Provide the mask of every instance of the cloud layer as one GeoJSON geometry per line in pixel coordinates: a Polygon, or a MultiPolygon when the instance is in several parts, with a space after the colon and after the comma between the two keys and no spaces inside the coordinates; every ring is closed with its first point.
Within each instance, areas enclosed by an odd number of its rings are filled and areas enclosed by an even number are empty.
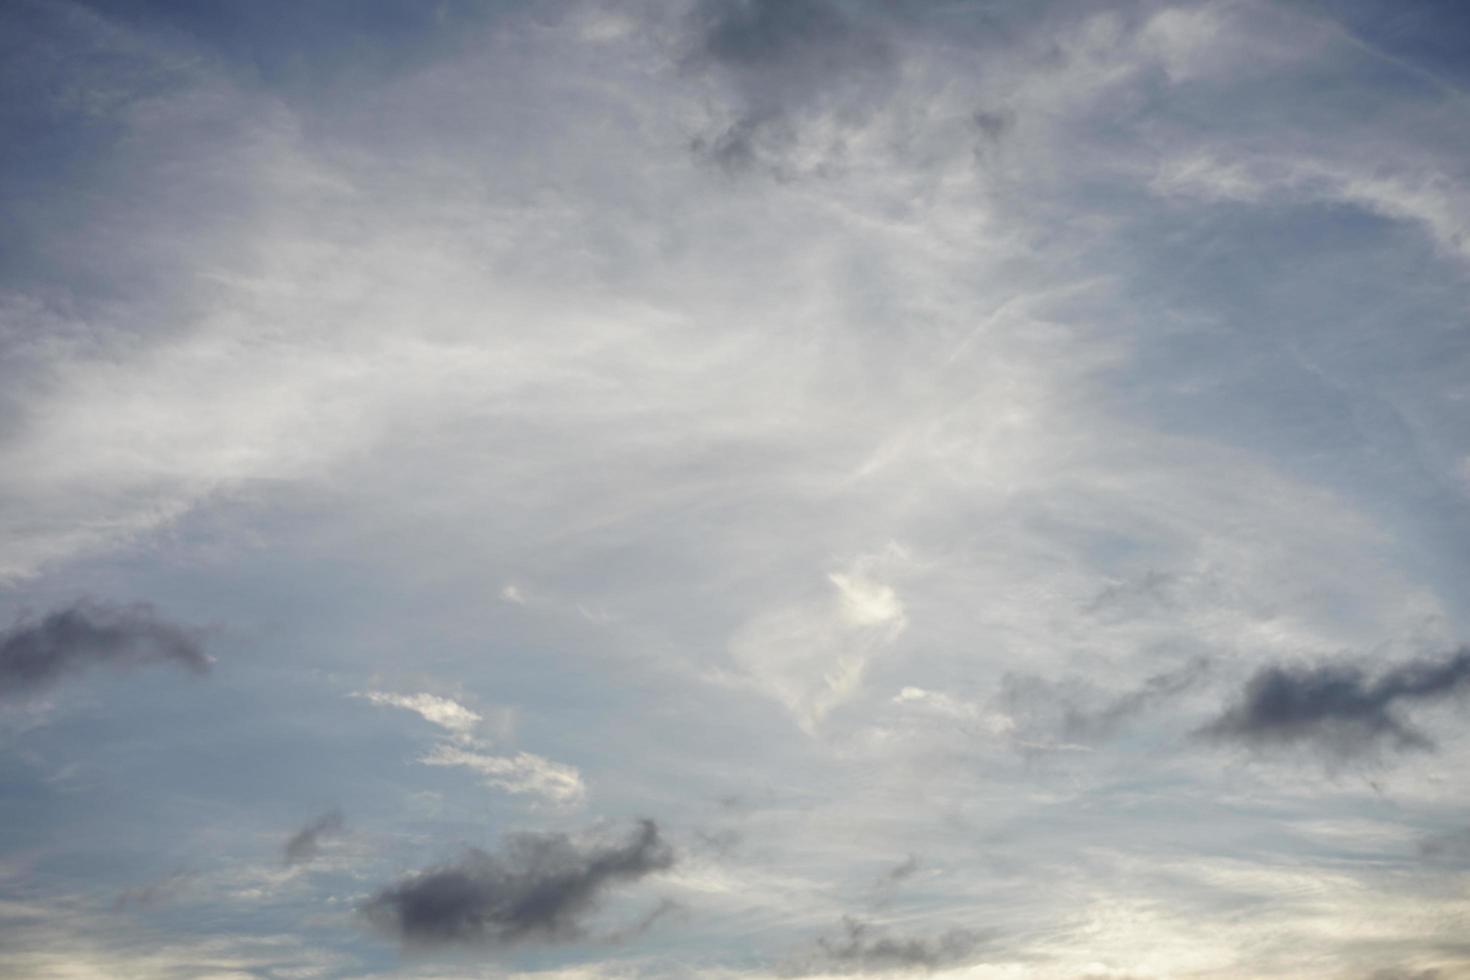
{"type": "Polygon", "coordinates": [[[1095,976],[1339,979],[1380,970],[1464,972],[1462,850],[1470,756],[1461,653],[1470,632],[1470,352],[1464,330],[1470,234],[1468,12],[1379,0],[1111,0],[981,3],[898,0],[599,0],[184,4],[155,0],[19,0],[0,9],[0,625],[0,779],[4,786],[0,975],[518,977],[761,980],[790,969],[989,980],[1095,976]],[[221,623],[207,650],[231,667],[179,698],[176,677],[207,663],[192,623],[221,623]],[[163,668],[140,679],[98,668],[67,697],[34,696],[107,664],[163,668]],[[67,600],[77,595],[150,597],[164,613],[67,600]],[[187,867],[187,902],[148,886],[187,867]],[[352,839],[336,841],[326,800],[352,816],[352,839]],[[342,913],[368,900],[377,935],[342,913]],[[660,816],[625,839],[616,820],[660,816]]]}

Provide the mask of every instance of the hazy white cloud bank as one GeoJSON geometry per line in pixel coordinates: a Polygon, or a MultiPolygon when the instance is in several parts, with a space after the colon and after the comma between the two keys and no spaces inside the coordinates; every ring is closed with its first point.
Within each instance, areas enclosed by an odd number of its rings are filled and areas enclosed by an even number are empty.
{"type": "Polygon", "coordinates": [[[25,0],[0,13],[1,138],[0,179],[0,614],[22,640],[70,609],[168,609],[169,622],[212,625],[208,653],[156,654],[211,671],[69,671],[39,699],[0,705],[0,777],[13,787],[1,842],[5,972],[18,976],[422,976],[1449,977],[1470,969],[1461,937],[1467,751],[1462,678],[1470,464],[1465,75],[1444,39],[1470,35],[1459,12],[1376,3],[909,4],[837,0],[173,6],[139,0],[25,0]]]}

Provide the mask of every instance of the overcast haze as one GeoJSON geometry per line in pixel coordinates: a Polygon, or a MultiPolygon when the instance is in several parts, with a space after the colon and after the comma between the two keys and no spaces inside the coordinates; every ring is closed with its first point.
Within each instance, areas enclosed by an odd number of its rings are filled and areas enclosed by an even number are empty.
{"type": "Polygon", "coordinates": [[[1470,7],[1454,1],[948,2],[941,0],[442,0],[7,0],[0,21],[0,976],[50,980],[830,978],[1451,980],[1470,975],[1470,7]]]}

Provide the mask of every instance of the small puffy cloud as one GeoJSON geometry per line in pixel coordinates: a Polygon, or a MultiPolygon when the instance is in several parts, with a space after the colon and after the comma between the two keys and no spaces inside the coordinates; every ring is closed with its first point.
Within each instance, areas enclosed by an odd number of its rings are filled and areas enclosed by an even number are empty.
{"type": "Polygon", "coordinates": [[[125,668],[152,663],[173,663],[196,673],[206,673],[211,663],[196,632],[163,620],[150,605],[115,606],[83,599],[35,621],[23,620],[0,635],[0,695],[25,693],[45,689],[69,675],[102,663],[125,668]]]}
{"type": "Polygon", "coordinates": [[[587,921],[612,889],[673,867],[676,856],[653,820],[642,820],[627,840],[580,842],[564,834],[523,834],[511,837],[500,855],[470,848],[459,860],[420,871],[374,895],[363,907],[364,916],[378,929],[409,946],[434,947],[460,945],[501,948],[529,942],[566,943],[588,938],[587,921]]]}

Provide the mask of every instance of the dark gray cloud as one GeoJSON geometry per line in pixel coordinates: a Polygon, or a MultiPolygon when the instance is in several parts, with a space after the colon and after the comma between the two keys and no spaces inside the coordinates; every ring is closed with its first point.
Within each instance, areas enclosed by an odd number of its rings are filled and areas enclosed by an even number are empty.
{"type": "Polygon", "coordinates": [[[983,938],[974,931],[956,928],[931,937],[896,936],[848,916],[843,921],[843,934],[837,939],[822,937],[817,942],[819,951],[809,968],[813,972],[851,972],[872,973],[902,971],[927,971],[968,961],[974,956],[983,938]]]}
{"type": "Polygon", "coordinates": [[[284,862],[289,865],[304,863],[314,858],[320,850],[320,843],[324,838],[340,834],[345,828],[345,820],[340,810],[333,809],[317,817],[290,837],[284,845],[284,862]]]}
{"type": "Polygon", "coordinates": [[[1433,702],[1470,689],[1470,648],[1462,648],[1441,658],[1424,658],[1394,666],[1372,679],[1357,665],[1267,666],[1250,678],[1239,700],[1200,733],[1215,740],[1240,742],[1260,749],[1310,744],[1342,757],[1364,754],[1386,744],[1401,750],[1434,748],[1433,741],[1401,715],[1402,709],[1413,704],[1433,702]]]}
{"type": "Polygon", "coordinates": [[[896,59],[887,27],[877,15],[857,5],[840,6],[827,0],[709,0],[696,8],[692,66],[719,71],[729,82],[736,109],[734,120],[722,132],[695,140],[695,151],[729,170],[741,169],[762,162],[778,164],[782,149],[795,138],[798,115],[814,109],[829,110],[848,122],[857,122],[892,89],[888,74],[896,59]]]}
{"type": "Polygon", "coordinates": [[[652,820],[642,820],[627,840],[580,845],[565,834],[521,834],[508,839],[504,854],[494,855],[472,848],[459,861],[426,869],[378,893],[363,906],[367,919],[381,930],[412,946],[473,945],[500,947],[529,941],[566,942],[586,937],[585,919],[611,887],[672,867],[676,857],[652,820]]]}
{"type": "Polygon", "coordinates": [[[0,694],[17,694],[46,688],[63,677],[99,663],[129,668],[149,663],[174,663],[200,674],[208,671],[210,663],[197,632],[165,621],[148,605],[115,606],[84,600],[48,614],[39,621],[22,620],[0,636],[0,694]]]}

